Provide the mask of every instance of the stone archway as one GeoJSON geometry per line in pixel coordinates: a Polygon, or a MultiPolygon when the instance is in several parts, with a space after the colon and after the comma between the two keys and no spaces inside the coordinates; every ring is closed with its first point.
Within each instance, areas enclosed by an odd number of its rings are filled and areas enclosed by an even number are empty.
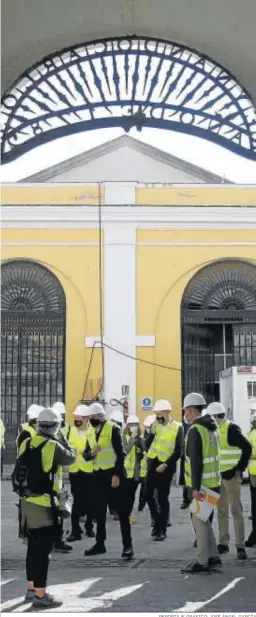
{"type": "Polygon", "coordinates": [[[256,265],[252,262],[235,259],[225,259],[212,262],[198,271],[185,288],[181,305],[182,343],[182,386],[183,394],[189,391],[196,390],[202,391],[209,401],[219,396],[219,372],[233,365],[238,366],[256,364],[256,265]]]}

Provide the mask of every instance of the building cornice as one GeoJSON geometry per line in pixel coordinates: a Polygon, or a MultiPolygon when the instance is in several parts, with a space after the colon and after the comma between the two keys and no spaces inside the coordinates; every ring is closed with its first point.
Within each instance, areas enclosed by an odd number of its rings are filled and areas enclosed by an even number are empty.
{"type": "MultiPolygon", "coordinates": [[[[130,206],[124,207],[114,206],[102,207],[102,226],[111,225],[118,227],[130,226],[140,229],[244,229],[256,229],[256,207],[190,207],[148,207],[130,206]]],[[[87,206],[6,206],[2,206],[2,228],[23,229],[38,229],[42,228],[49,229],[98,229],[98,208],[87,206]]]]}

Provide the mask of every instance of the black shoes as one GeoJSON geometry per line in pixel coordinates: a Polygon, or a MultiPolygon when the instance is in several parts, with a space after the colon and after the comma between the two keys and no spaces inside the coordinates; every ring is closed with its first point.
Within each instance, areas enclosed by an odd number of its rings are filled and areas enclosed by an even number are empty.
{"type": "Polygon", "coordinates": [[[208,565],[209,567],[222,566],[222,562],[220,558],[221,557],[215,556],[217,557],[210,557],[208,561],[208,565]]]}
{"type": "Polygon", "coordinates": [[[134,555],[133,548],[131,547],[124,549],[122,553],[121,557],[126,560],[129,561],[133,558],[134,555]]]}
{"type": "Polygon", "coordinates": [[[155,533],[155,536],[154,534],[153,538],[155,542],[162,541],[167,537],[166,534],[165,534],[161,532],[162,533],[155,533]]]}
{"type": "Polygon", "coordinates": [[[85,533],[88,538],[95,538],[95,532],[92,530],[85,530],[85,533]]]}
{"type": "Polygon", "coordinates": [[[61,540],[61,541],[55,544],[54,549],[55,552],[63,553],[67,553],[66,554],[73,550],[73,547],[69,545],[63,540],[61,540]]]}
{"type": "Polygon", "coordinates": [[[81,540],[82,536],[81,534],[75,534],[72,532],[66,537],[68,538],[66,538],[68,542],[72,542],[79,541],[81,540]]]}
{"type": "Polygon", "coordinates": [[[245,550],[245,548],[241,547],[242,548],[237,548],[237,558],[240,560],[246,560],[247,558],[247,554],[245,550]]]}
{"type": "Polygon", "coordinates": [[[104,544],[102,545],[96,543],[94,546],[89,549],[85,550],[84,553],[85,556],[92,556],[96,555],[105,554],[106,552],[106,548],[104,544]]]}
{"type": "Polygon", "coordinates": [[[184,510],[188,508],[190,504],[189,502],[185,502],[183,501],[180,507],[181,510],[184,510]]]}
{"type": "Polygon", "coordinates": [[[210,569],[209,565],[203,565],[196,561],[191,561],[193,562],[189,562],[181,571],[183,573],[188,574],[188,573],[192,574],[203,573],[208,574],[210,573],[210,569]]]}
{"type": "Polygon", "coordinates": [[[218,553],[220,554],[224,554],[229,552],[229,548],[228,545],[218,544],[218,553]]]}

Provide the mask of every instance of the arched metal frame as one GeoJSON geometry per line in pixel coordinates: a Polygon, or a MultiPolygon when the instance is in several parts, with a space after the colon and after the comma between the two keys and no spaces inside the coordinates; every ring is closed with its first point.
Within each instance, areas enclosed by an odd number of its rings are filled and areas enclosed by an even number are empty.
{"type": "Polygon", "coordinates": [[[215,399],[216,371],[215,355],[212,347],[213,325],[226,324],[232,324],[233,340],[233,349],[232,356],[229,360],[234,366],[256,364],[256,263],[234,259],[224,259],[224,260],[212,262],[199,270],[189,282],[185,289],[181,304],[182,346],[182,386],[183,394],[193,390],[202,391],[209,401],[215,399]]]}
{"type": "Polygon", "coordinates": [[[3,98],[3,118],[2,163],[10,162],[22,154],[42,144],[63,136],[99,128],[120,127],[128,133],[133,126],[140,130],[144,127],[172,130],[194,135],[214,142],[249,159],[256,160],[256,112],[249,95],[231,74],[208,58],[189,48],[169,41],[132,36],[124,38],[103,39],[67,48],[46,57],[21,76],[3,98]]]}
{"type": "Polygon", "coordinates": [[[14,437],[21,422],[25,421],[27,408],[33,403],[38,403],[42,405],[50,405],[56,400],[65,400],[65,351],[66,305],[65,294],[60,282],[52,272],[40,264],[31,260],[20,259],[3,262],[1,269],[1,297],[2,303],[1,326],[1,346],[2,368],[1,374],[2,406],[2,414],[8,429],[7,434],[11,448],[15,442],[14,437]]]}

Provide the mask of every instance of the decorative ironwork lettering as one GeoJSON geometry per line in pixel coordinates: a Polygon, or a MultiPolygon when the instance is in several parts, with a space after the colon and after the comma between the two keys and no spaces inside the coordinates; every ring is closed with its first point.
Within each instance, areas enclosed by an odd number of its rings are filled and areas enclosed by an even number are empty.
{"type": "Polygon", "coordinates": [[[120,127],[128,133],[133,126],[140,130],[146,127],[174,130],[195,135],[207,139],[250,159],[256,159],[256,111],[249,96],[231,74],[206,57],[202,57],[195,51],[170,42],[132,36],[107,40],[100,40],[61,51],[46,58],[24,74],[4,96],[2,108],[3,121],[2,146],[2,163],[10,162],[26,152],[44,143],[63,136],[97,128],[120,127]]]}

